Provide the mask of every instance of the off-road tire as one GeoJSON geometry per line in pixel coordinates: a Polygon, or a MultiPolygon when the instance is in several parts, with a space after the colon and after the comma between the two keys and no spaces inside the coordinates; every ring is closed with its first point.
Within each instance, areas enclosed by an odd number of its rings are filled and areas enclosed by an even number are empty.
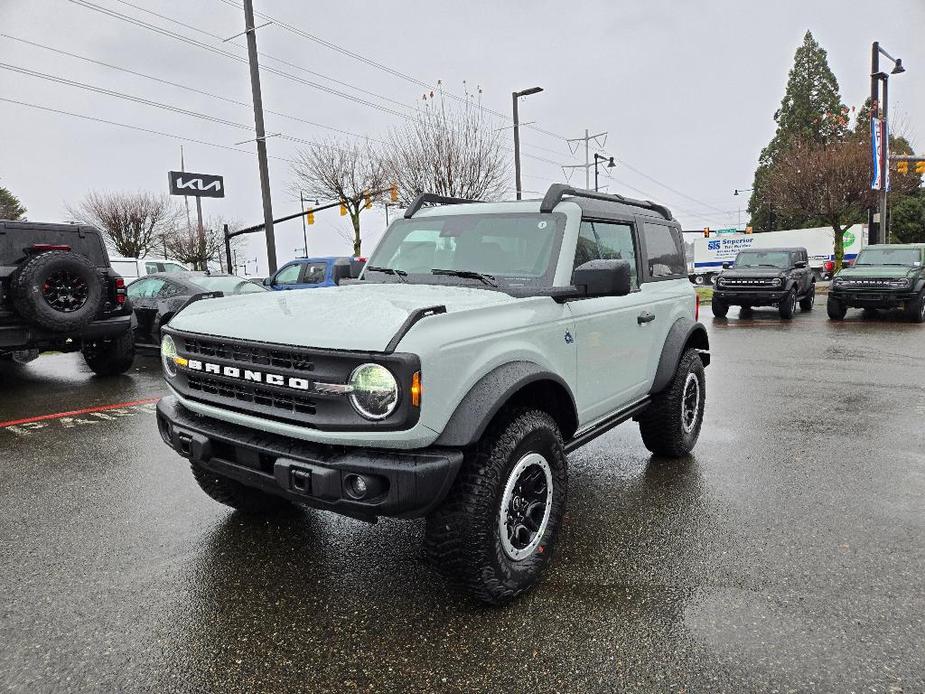
{"type": "Polygon", "coordinates": [[[31,257],[14,273],[11,283],[11,298],[14,309],[26,321],[51,331],[62,333],[77,331],[90,323],[99,312],[105,291],[104,278],[88,258],[70,251],[48,251],[31,257]],[[69,311],[60,310],[51,305],[43,293],[50,278],[62,272],[79,279],[85,286],[86,296],[81,306],[69,311]]]}
{"type": "Polygon", "coordinates": [[[705,372],[699,353],[693,349],[689,349],[682,356],[675,374],[667,387],[653,397],[651,403],[639,416],[639,426],[644,444],[648,450],[657,455],[677,458],[686,456],[692,451],[699,436],[703,418],[705,397],[705,372]],[[685,395],[690,393],[687,389],[693,387],[688,385],[690,374],[697,380],[697,407],[691,426],[686,427],[683,418],[686,410],[684,404],[685,395]]]}
{"type": "Polygon", "coordinates": [[[785,298],[781,300],[778,307],[780,318],[787,320],[792,319],[797,304],[796,291],[791,289],[785,298]]]}
{"type": "Polygon", "coordinates": [[[479,442],[469,451],[446,499],[426,520],[425,551],[428,560],[450,581],[460,586],[485,603],[499,605],[511,601],[535,583],[550,560],[564,510],[567,491],[567,461],[561,434],[553,418],[544,411],[533,409],[516,409],[492,424],[479,442]],[[548,464],[552,482],[552,494],[548,520],[537,544],[530,555],[514,561],[505,551],[500,532],[501,505],[507,483],[518,463],[532,453],[539,453],[548,464]]]}
{"type": "Polygon", "coordinates": [[[827,300],[827,314],[830,320],[840,321],[844,319],[847,312],[847,307],[840,301],[829,296],[827,300]]]}
{"type": "Polygon", "coordinates": [[[713,299],[711,303],[712,312],[715,317],[720,318],[724,318],[727,316],[729,309],[729,305],[722,301],[715,299],[713,299]]]}
{"type": "Polygon", "coordinates": [[[254,489],[229,478],[209,471],[195,463],[191,463],[191,468],[194,478],[202,490],[214,500],[248,515],[264,516],[285,515],[291,514],[299,510],[297,505],[283,498],[254,489]]]}
{"type": "Polygon", "coordinates": [[[812,310],[814,305],[815,297],[815,289],[816,291],[815,282],[811,286],[809,291],[806,296],[799,301],[799,305],[802,311],[807,312],[812,310]]]}
{"type": "Polygon", "coordinates": [[[925,290],[923,290],[916,299],[907,302],[904,311],[907,319],[914,323],[921,323],[925,322],[925,290]]]}
{"type": "Polygon", "coordinates": [[[134,330],[128,330],[117,337],[84,342],[81,351],[87,366],[96,374],[100,376],[114,376],[124,373],[130,369],[134,361],[135,355],[134,330]]]}

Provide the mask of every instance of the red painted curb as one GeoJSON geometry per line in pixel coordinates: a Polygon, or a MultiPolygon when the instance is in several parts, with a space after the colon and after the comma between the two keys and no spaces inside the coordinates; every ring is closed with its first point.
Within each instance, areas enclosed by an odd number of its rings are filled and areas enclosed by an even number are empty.
{"type": "Polygon", "coordinates": [[[43,415],[4,422],[0,422],[0,428],[32,423],[40,421],[56,419],[72,416],[76,416],[109,410],[154,403],[158,401],[160,397],[100,406],[65,412],[43,415]]]}

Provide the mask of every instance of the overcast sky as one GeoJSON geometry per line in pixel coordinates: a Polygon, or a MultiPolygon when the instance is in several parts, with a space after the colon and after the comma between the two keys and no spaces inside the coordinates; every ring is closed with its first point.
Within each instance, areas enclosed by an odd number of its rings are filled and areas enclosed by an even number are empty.
{"type": "MultiPolygon", "coordinates": [[[[603,152],[622,161],[603,182],[609,191],[666,202],[687,229],[736,225],[747,197],[732,197],[733,188],[749,188],[758,155],[775,130],[772,116],[780,102],[795,50],[809,28],[826,51],[847,105],[860,105],[869,91],[870,42],[877,40],[909,69],[891,80],[891,112],[920,152],[925,146],[925,0],[818,0],[755,2],[749,0],[520,2],[342,1],[255,0],[255,9],[369,60],[382,68],[272,25],[258,30],[259,51],[292,64],[264,63],[369,103],[362,103],[272,74],[262,75],[264,104],[270,111],[379,139],[405,119],[367,104],[406,114],[420,101],[424,88],[390,70],[459,95],[481,87],[484,106],[509,114],[511,92],[540,84],[546,91],[521,101],[521,118],[548,132],[522,130],[524,188],[538,192],[563,179],[561,165],[583,162],[583,150],[573,157],[564,138],[602,131],[609,132],[603,152]]],[[[219,41],[243,30],[243,12],[227,0],[0,0],[0,63],[105,88],[253,127],[247,65],[88,8],[102,7],[243,56],[243,41],[219,41]],[[12,37],[200,89],[247,105],[237,105],[26,44],[12,37]]],[[[67,220],[66,206],[91,189],[167,191],[167,170],[179,168],[180,140],[0,101],[0,184],[18,195],[35,221],[67,220]]],[[[249,131],[2,69],[0,73],[0,97],[230,147],[254,135],[249,131]]],[[[263,220],[254,143],[237,146],[240,152],[185,141],[186,170],[223,174],[228,198],[204,201],[205,213],[253,224],[263,220]]],[[[300,145],[272,137],[270,173],[275,217],[298,210],[287,161],[300,145]]],[[[334,212],[319,213],[309,232],[310,254],[348,254],[347,222],[334,212]]],[[[327,129],[268,113],[267,130],[310,140],[333,134],[327,129]]],[[[302,225],[296,220],[276,227],[279,263],[295,256],[302,243],[302,225]]],[[[381,210],[364,216],[365,252],[385,228],[381,210]]],[[[254,236],[247,249],[265,275],[266,258],[262,239],[254,236]]],[[[584,184],[583,173],[576,171],[570,182],[584,184]]]]}

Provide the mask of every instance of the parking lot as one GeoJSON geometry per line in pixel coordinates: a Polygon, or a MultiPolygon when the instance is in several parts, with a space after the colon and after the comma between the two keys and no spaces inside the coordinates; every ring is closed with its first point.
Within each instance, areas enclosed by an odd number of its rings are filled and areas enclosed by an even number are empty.
{"type": "Polygon", "coordinates": [[[921,423],[925,417],[925,329],[888,316],[872,321],[853,311],[844,323],[830,323],[820,308],[784,324],[772,309],[715,321],[705,309],[714,360],[709,369],[706,419],[695,456],[681,463],[649,458],[634,424],[625,424],[571,456],[568,514],[553,566],[536,590],[504,609],[485,608],[447,586],[421,559],[422,522],[382,521],[375,525],[311,511],[286,521],[252,521],[208,499],[194,484],[185,462],[161,443],[150,403],[165,391],[155,357],[139,357],[129,376],[94,379],[78,355],[47,355],[27,366],[0,366],[0,450],[5,469],[0,483],[3,607],[0,623],[0,684],[5,691],[531,691],[827,691],[916,692],[925,690],[925,456],[921,423]]]}

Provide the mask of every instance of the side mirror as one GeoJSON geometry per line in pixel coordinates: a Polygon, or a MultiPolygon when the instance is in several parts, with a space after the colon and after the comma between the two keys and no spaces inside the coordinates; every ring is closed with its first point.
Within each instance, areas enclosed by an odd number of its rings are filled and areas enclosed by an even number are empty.
{"type": "Polygon", "coordinates": [[[632,291],[631,267],[629,262],[625,260],[592,260],[583,264],[574,270],[573,282],[576,286],[584,288],[585,296],[589,297],[612,296],[625,296],[632,291]]]}
{"type": "Polygon", "coordinates": [[[805,269],[808,265],[807,261],[803,260],[799,260],[794,263],[795,268],[801,269],[805,269]]]}
{"type": "Polygon", "coordinates": [[[274,277],[267,277],[262,280],[262,284],[267,287],[272,286],[273,278],[274,277]]]}
{"type": "Polygon", "coordinates": [[[728,270],[732,267],[732,263],[728,261],[722,263],[722,267],[724,270],[728,270]]]}

